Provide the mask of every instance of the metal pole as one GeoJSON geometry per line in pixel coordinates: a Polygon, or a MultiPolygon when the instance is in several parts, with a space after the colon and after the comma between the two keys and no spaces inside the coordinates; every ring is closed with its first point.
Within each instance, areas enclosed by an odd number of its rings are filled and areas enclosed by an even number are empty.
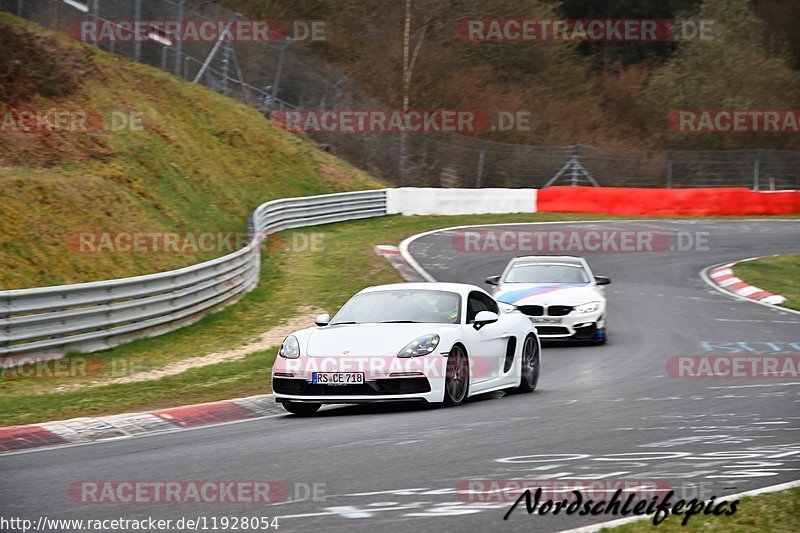
{"type": "Polygon", "coordinates": [[[400,187],[402,186],[402,175],[404,170],[404,166],[403,159],[404,161],[405,141],[405,132],[399,132],[398,145],[397,174],[397,186],[400,187]]]}
{"type": "Polygon", "coordinates": [[[667,165],[666,169],[667,173],[667,188],[672,188],[673,184],[673,165],[672,152],[668,150],[667,155],[667,165]]]}
{"type": "MultiPolygon", "coordinates": [[[[134,59],[139,62],[141,55],[141,42],[138,36],[136,34],[134,37],[134,59]]],[[[141,0],[135,0],[134,7],[134,22],[137,22],[141,20],[141,0]]]]}
{"type": "Polygon", "coordinates": [[[166,46],[162,46],[162,56],[161,69],[166,71],[167,69],[167,53],[168,47],[166,46]]]}
{"type": "Polygon", "coordinates": [[[486,140],[483,140],[481,144],[478,160],[475,183],[475,188],[481,188],[481,183],[483,170],[484,166],[485,156],[485,152],[486,140]]]}
{"type": "Polygon", "coordinates": [[[225,42],[223,47],[222,66],[222,93],[226,95],[228,94],[229,61],[230,59],[230,42],[226,33],[225,42]]]}
{"type": "Polygon", "coordinates": [[[573,147],[573,151],[571,165],[571,186],[577,186],[578,182],[578,175],[579,161],[581,148],[581,144],[577,144],[573,147]]]}
{"type": "MultiPolygon", "coordinates": [[[[331,103],[328,109],[335,110],[337,102],[338,91],[340,87],[348,78],[347,76],[343,76],[334,83],[332,88],[331,103]]],[[[334,133],[332,129],[328,134],[328,145],[330,149],[332,149],[334,137],[334,133]]]]}
{"type": "Polygon", "coordinates": [[[273,86],[272,95],[273,101],[277,100],[278,96],[279,87],[285,53],[288,47],[292,42],[292,38],[288,36],[281,47],[280,46],[278,61],[276,66],[276,70],[272,86],[273,86]]]}
{"type": "Polygon", "coordinates": [[[97,33],[96,29],[97,27],[97,22],[99,15],[99,0],[92,0],[91,9],[91,19],[93,22],[93,28],[95,28],[95,31],[92,32],[92,44],[96,46],[98,45],[96,37],[97,33]]]}
{"type": "MultiPolygon", "coordinates": [[[[174,70],[174,75],[180,75],[181,66],[182,46],[182,34],[177,36],[176,50],[176,54],[174,70]]],[[[177,20],[181,28],[183,27],[184,7],[185,0],[180,0],[178,7],[178,11],[177,20]]]]}
{"type": "Polygon", "coordinates": [[[753,190],[758,191],[760,186],[760,167],[761,149],[757,150],[756,149],[756,153],[754,161],[754,181],[753,190]]]}

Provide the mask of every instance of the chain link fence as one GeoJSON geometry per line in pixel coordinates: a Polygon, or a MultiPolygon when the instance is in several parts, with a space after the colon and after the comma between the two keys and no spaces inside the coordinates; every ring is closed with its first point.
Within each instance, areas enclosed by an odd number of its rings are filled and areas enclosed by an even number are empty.
{"type": "MultiPolygon", "coordinates": [[[[556,184],[643,187],[745,187],[758,190],[800,189],[800,151],[776,150],[678,151],[622,150],[579,145],[564,147],[521,145],[494,142],[470,136],[446,133],[314,133],[308,135],[332,153],[373,174],[399,186],[479,187],[543,187],[556,184]]],[[[388,109],[387,105],[368,94],[346,76],[287,34],[274,42],[208,41],[179,42],[156,37],[140,42],[106,40],[95,43],[99,48],[146,63],[268,111],[291,109],[388,109]]],[[[0,9],[35,22],[44,27],[66,31],[85,20],[113,22],[123,20],[199,20],[234,21],[243,17],[203,0],[0,0],[0,9]]]]}

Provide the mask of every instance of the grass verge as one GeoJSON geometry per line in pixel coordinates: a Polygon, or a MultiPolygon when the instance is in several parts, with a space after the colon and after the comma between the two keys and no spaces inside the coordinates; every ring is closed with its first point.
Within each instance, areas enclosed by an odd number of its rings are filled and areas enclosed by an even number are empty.
{"type": "Polygon", "coordinates": [[[714,533],[745,532],[749,533],[758,532],[797,532],[800,527],[800,488],[744,498],[739,502],[737,512],[731,516],[715,516],[697,515],[690,518],[686,526],[681,525],[682,517],[671,516],[657,526],[653,526],[652,520],[645,520],[613,528],[606,528],[602,530],[617,533],[637,533],[657,531],[661,533],[696,531],[714,533]]]}
{"type": "Polygon", "coordinates": [[[739,263],[733,267],[734,274],[741,279],[752,285],[767,291],[784,296],[787,300],[783,306],[800,311],[800,254],[789,254],[774,257],[770,257],[739,263]]]}

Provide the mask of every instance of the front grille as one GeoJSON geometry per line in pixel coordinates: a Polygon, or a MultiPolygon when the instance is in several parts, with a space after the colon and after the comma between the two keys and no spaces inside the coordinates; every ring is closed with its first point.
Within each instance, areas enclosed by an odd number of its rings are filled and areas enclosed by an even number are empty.
{"type": "Polygon", "coordinates": [[[303,379],[288,379],[275,377],[273,381],[273,391],[277,393],[314,396],[341,396],[410,394],[425,393],[431,390],[429,382],[426,377],[410,378],[381,379],[373,381],[369,381],[364,384],[338,385],[313,384],[303,379]]]}
{"type": "Polygon", "coordinates": [[[569,331],[567,328],[559,326],[536,326],[537,332],[541,335],[568,335],[569,331]]]}
{"type": "Polygon", "coordinates": [[[543,316],[544,312],[543,306],[537,305],[523,305],[518,307],[523,314],[530,316],[543,316]]]}
{"type": "Polygon", "coordinates": [[[554,305],[547,308],[547,314],[550,316],[564,316],[568,314],[573,310],[573,306],[558,305],[554,305]]]}

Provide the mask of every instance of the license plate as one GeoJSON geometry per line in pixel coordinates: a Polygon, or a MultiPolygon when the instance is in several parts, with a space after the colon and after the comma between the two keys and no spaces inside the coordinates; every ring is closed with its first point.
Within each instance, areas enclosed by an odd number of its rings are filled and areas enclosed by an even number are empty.
{"type": "Polygon", "coordinates": [[[562,323],[562,318],[544,317],[530,317],[532,323],[537,324],[558,324],[562,323]]]}
{"type": "Polygon", "coordinates": [[[312,372],[312,384],[338,385],[363,384],[365,381],[363,372],[312,372]]]}

